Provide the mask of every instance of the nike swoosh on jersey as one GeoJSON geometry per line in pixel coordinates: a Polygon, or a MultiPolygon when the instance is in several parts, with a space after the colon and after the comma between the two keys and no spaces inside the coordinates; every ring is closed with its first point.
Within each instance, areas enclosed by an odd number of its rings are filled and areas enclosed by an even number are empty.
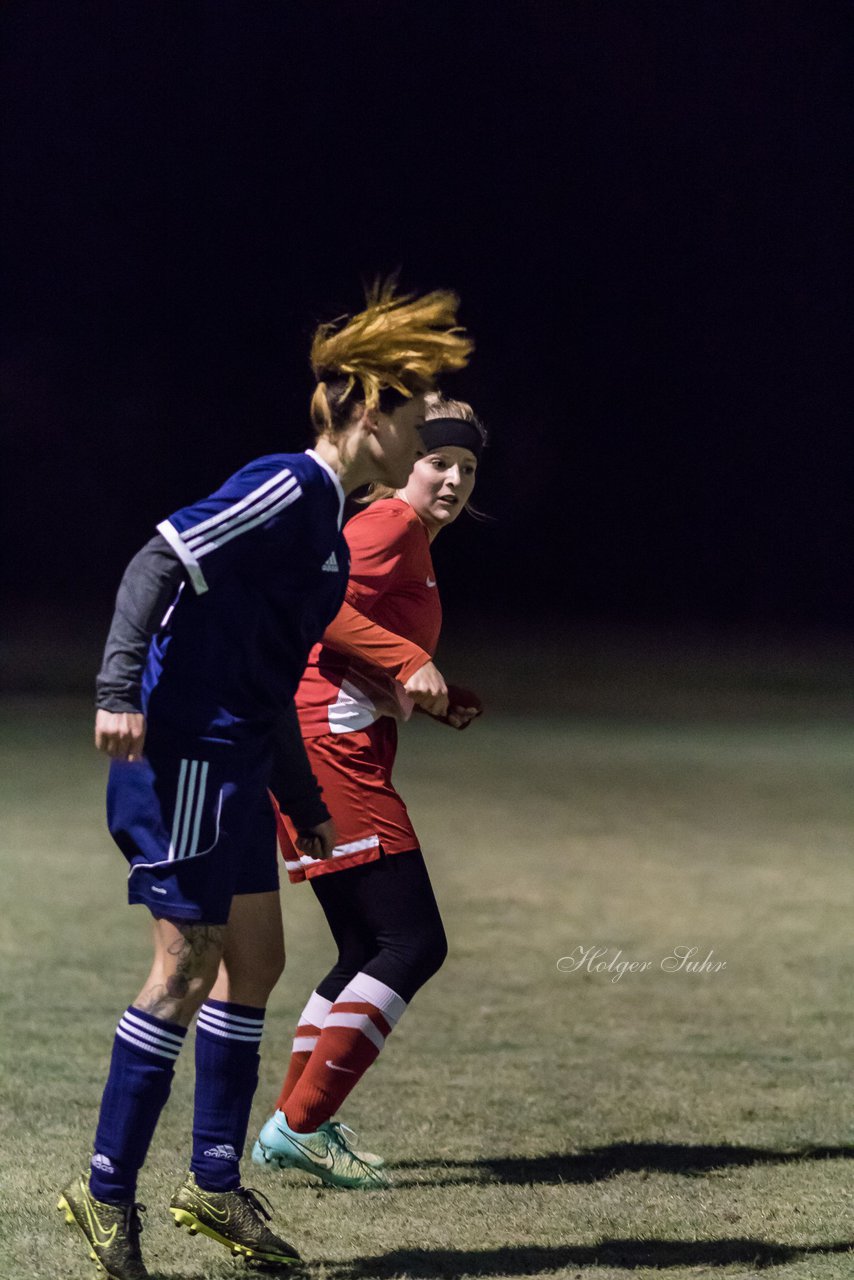
{"type": "Polygon", "coordinates": [[[426,580],[426,584],[428,588],[433,588],[437,585],[435,580],[432,579],[428,576],[426,580]]]}

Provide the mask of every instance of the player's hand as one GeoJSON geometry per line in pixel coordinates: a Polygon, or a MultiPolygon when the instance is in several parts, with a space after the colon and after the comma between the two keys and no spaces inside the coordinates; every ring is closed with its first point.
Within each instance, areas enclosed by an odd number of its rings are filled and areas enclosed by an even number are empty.
{"type": "Polygon", "coordinates": [[[299,852],[308,856],[324,860],[330,858],[339,838],[333,820],[329,819],[313,827],[300,830],[296,841],[296,846],[299,852]]]}
{"type": "Polygon", "coordinates": [[[96,713],[95,732],[95,747],[114,758],[131,762],[141,760],[146,730],[145,716],[141,713],[112,712],[99,708],[96,713]]]}
{"type": "Polygon", "coordinates": [[[404,688],[419,709],[437,717],[444,717],[448,711],[448,689],[440,672],[432,662],[428,662],[414,673],[405,684],[404,688]]]}
{"type": "Polygon", "coordinates": [[[482,714],[482,708],[474,706],[465,706],[451,705],[449,708],[446,720],[449,725],[458,730],[464,730],[475,719],[482,714]]]}
{"type": "Polygon", "coordinates": [[[467,728],[469,724],[483,713],[483,705],[478,695],[467,689],[453,685],[448,685],[448,699],[449,705],[446,715],[433,717],[458,730],[467,728]]]}

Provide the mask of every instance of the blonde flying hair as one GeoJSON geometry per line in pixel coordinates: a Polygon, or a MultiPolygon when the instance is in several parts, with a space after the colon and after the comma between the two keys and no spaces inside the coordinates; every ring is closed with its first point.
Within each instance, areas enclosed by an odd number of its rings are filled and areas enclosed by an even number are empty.
{"type": "Polygon", "coordinates": [[[473,341],[457,323],[458,298],[451,291],[437,290],[420,297],[396,292],[396,280],[379,281],[368,291],[364,311],[318,327],[312,340],[310,360],[317,383],[311,402],[311,418],[317,434],[335,433],[348,421],[353,402],[363,401],[368,409],[382,408],[381,400],[397,402],[431,391],[440,376],[466,367],[473,348],[473,341]]]}

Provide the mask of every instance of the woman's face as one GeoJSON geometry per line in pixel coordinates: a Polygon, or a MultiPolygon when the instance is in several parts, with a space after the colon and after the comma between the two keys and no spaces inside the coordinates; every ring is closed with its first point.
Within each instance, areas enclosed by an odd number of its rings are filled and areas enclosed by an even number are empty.
{"type": "Polygon", "coordinates": [[[469,449],[458,446],[443,446],[418,459],[405,486],[400,491],[430,532],[431,538],[457,518],[472,494],[476,477],[477,459],[469,449]]]}
{"type": "Polygon", "coordinates": [[[424,424],[425,405],[423,395],[413,397],[393,410],[391,414],[377,413],[373,445],[377,473],[375,478],[393,488],[399,489],[406,484],[416,458],[424,451],[418,429],[424,424]]]}

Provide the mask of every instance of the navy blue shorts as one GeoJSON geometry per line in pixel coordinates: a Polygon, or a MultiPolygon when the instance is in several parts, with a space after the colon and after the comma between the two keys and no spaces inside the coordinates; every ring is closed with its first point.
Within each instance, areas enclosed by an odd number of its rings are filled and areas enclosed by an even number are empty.
{"type": "Polygon", "coordinates": [[[213,924],[226,924],[234,895],[278,890],[279,884],[275,818],[267,790],[267,768],[235,759],[234,753],[206,752],[203,743],[193,749],[208,759],[190,758],[149,750],[141,762],[112,761],[107,792],[108,829],[131,866],[128,881],[128,902],[145,904],[156,916],[213,924]]]}

